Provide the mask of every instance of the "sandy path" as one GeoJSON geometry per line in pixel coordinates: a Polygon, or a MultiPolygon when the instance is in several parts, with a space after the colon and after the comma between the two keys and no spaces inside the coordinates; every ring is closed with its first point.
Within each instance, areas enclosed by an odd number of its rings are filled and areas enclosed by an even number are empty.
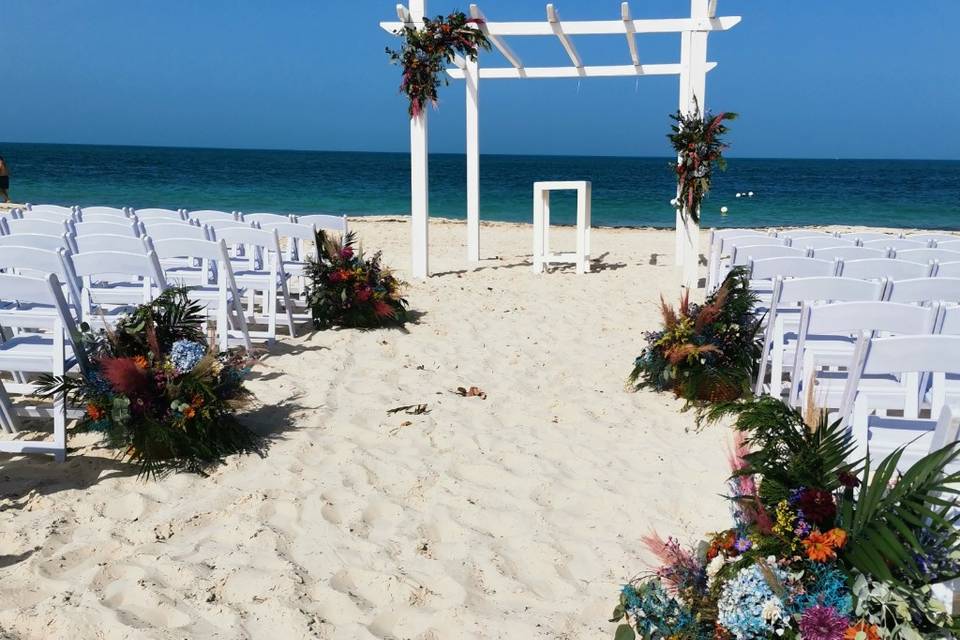
{"type": "MultiPolygon", "coordinates": [[[[651,255],[671,250],[672,236],[666,232],[595,230],[594,242],[604,270],[580,278],[570,271],[534,276],[527,265],[529,227],[485,225],[483,242],[503,258],[486,260],[479,271],[465,271],[462,224],[433,225],[433,271],[447,273],[411,287],[408,298],[422,317],[408,331],[327,332],[281,341],[258,369],[251,386],[264,404],[247,418],[273,440],[266,457],[234,458],[206,479],[184,474],[145,484],[82,435],[71,440],[79,449],[65,466],[31,458],[0,460],[0,629],[23,638],[606,638],[619,584],[645,566],[638,538],[650,528],[689,540],[725,523],[723,430],[688,434],[693,418],[668,396],[624,392],[624,379],[639,348],[640,332],[656,326],[659,291],[675,292],[677,275],[661,256],[651,265],[651,255]],[[427,403],[428,414],[387,416],[393,406],[427,403]],[[451,390],[473,384],[485,390],[487,399],[458,397],[451,390]]],[[[356,223],[367,246],[383,246],[388,264],[407,265],[407,227],[393,222],[356,223]]]]}

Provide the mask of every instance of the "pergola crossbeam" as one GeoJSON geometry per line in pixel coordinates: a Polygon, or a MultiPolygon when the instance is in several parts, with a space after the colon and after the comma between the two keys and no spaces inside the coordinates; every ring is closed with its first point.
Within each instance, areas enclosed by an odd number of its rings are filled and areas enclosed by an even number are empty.
{"type": "Polygon", "coordinates": [[[635,38],[635,30],[628,2],[622,2],[621,7],[621,14],[624,25],[625,32],[632,63],[636,67],[640,67],[640,61],[635,38]]]}
{"type": "Polygon", "coordinates": [[[514,68],[522,73],[524,68],[521,60],[506,43],[498,35],[491,32],[485,16],[476,4],[471,4],[470,9],[471,17],[480,21],[480,27],[489,40],[511,64],[514,68]]]}
{"type": "MultiPolygon", "coordinates": [[[[647,64],[645,65],[618,65],[571,67],[526,67],[521,70],[506,67],[488,68],[481,68],[478,75],[482,79],[515,79],[524,78],[537,79],[591,77],[661,76],[666,75],[679,75],[681,68],[681,64],[647,64]]],[[[447,69],[448,75],[453,79],[464,79],[465,75],[463,70],[455,68],[447,69]]],[[[707,71],[711,70],[717,66],[717,62],[707,62],[707,71]]]]}
{"type": "Polygon", "coordinates": [[[557,36],[579,74],[583,76],[583,63],[573,43],[564,31],[563,26],[559,19],[559,16],[553,4],[546,4],[547,19],[551,26],[553,33],[557,36]]]}
{"type": "MultiPolygon", "coordinates": [[[[635,33],[640,34],[665,33],[681,33],[691,31],[717,32],[730,30],[743,20],[738,16],[662,19],[641,19],[632,21],[635,33]]],[[[502,45],[511,50],[501,38],[513,36],[555,36],[553,29],[549,22],[487,22],[482,28],[495,46],[503,52],[502,45]]],[[[622,35],[624,31],[624,20],[601,20],[599,21],[569,21],[564,24],[564,32],[569,36],[592,35],[622,35]]],[[[403,23],[393,22],[380,22],[381,27],[393,33],[403,27],[403,23]]]]}

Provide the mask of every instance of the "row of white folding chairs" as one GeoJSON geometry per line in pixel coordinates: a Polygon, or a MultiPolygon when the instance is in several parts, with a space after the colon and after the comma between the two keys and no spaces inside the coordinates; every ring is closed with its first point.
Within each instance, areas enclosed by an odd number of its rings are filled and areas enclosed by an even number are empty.
{"type": "Polygon", "coordinates": [[[960,277],[960,261],[952,262],[941,262],[933,261],[924,263],[888,258],[872,258],[852,260],[826,260],[814,258],[792,256],[767,258],[751,261],[749,267],[751,286],[759,293],[769,293],[772,289],[772,282],[778,277],[815,277],[836,276],[859,279],[870,280],[886,278],[896,280],[930,277],[960,277]]]}
{"type": "MultiPolygon", "coordinates": [[[[936,301],[960,303],[960,277],[923,277],[904,280],[877,279],[871,280],[825,275],[789,278],[778,277],[774,280],[769,304],[765,308],[766,320],[762,353],[754,388],[757,394],[768,392],[778,395],[781,391],[783,374],[792,372],[791,383],[795,385],[802,383],[794,369],[795,357],[804,309],[817,302],[868,302],[883,301],[903,304],[926,305],[936,301]],[[766,382],[768,370],[770,382],[766,382]]],[[[799,401],[799,390],[794,386],[789,397],[795,406],[799,401]]]]}
{"type": "MultiPolygon", "coordinates": [[[[734,265],[747,264],[752,253],[755,259],[766,257],[793,255],[811,255],[819,251],[822,257],[862,258],[891,256],[895,251],[938,248],[960,252],[960,237],[943,233],[919,233],[906,237],[896,237],[876,232],[858,232],[847,234],[832,234],[825,232],[798,230],[779,232],[735,229],[711,230],[708,266],[708,291],[714,290],[720,283],[727,270],[734,265]],[[792,247],[782,251],[772,247],[792,247]]],[[[920,259],[918,254],[912,259],[920,259]]]]}

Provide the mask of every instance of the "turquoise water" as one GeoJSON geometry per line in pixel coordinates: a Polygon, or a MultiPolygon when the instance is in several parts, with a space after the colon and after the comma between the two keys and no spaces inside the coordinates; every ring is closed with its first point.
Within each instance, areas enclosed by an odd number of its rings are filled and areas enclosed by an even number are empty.
{"type": "MultiPolygon", "coordinates": [[[[11,144],[0,144],[0,151],[11,168],[11,196],[18,202],[289,212],[295,213],[402,214],[409,212],[409,160],[406,154],[11,144]]],[[[751,159],[731,158],[727,173],[718,173],[704,212],[704,226],[746,226],[839,224],[960,229],[960,161],[818,160],[751,159]],[[737,192],[755,191],[753,198],[735,198],[737,192]],[[730,208],[727,217],[720,216],[721,205],[730,208]]],[[[592,180],[594,224],[609,226],[673,226],[674,214],[669,202],[675,187],[667,158],[484,156],[481,162],[481,217],[486,220],[531,221],[532,182],[539,180],[592,180]]],[[[465,217],[465,161],[463,155],[431,155],[431,211],[434,216],[465,217]]],[[[559,223],[574,221],[573,195],[557,196],[553,217],[559,223]]]]}

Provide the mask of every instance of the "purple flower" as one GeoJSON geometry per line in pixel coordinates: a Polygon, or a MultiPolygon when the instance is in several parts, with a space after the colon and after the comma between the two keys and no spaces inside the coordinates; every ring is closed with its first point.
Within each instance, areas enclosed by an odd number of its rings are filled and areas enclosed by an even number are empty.
{"type": "Polygon", "coordinates": [[[740,537],[736,539],[735,543],[735,547],[739,553],[743,553],[750,550],[752,547],[752,543],[749,539],[740,537]]]}
{"type": "Polygon", "coordinates": [[[832,607],[815,606],[808,609],[803,613],[799,626],[804,640],[844,640],[845,633],[849,625],[849,620],[840,614],[832,607]]]}

